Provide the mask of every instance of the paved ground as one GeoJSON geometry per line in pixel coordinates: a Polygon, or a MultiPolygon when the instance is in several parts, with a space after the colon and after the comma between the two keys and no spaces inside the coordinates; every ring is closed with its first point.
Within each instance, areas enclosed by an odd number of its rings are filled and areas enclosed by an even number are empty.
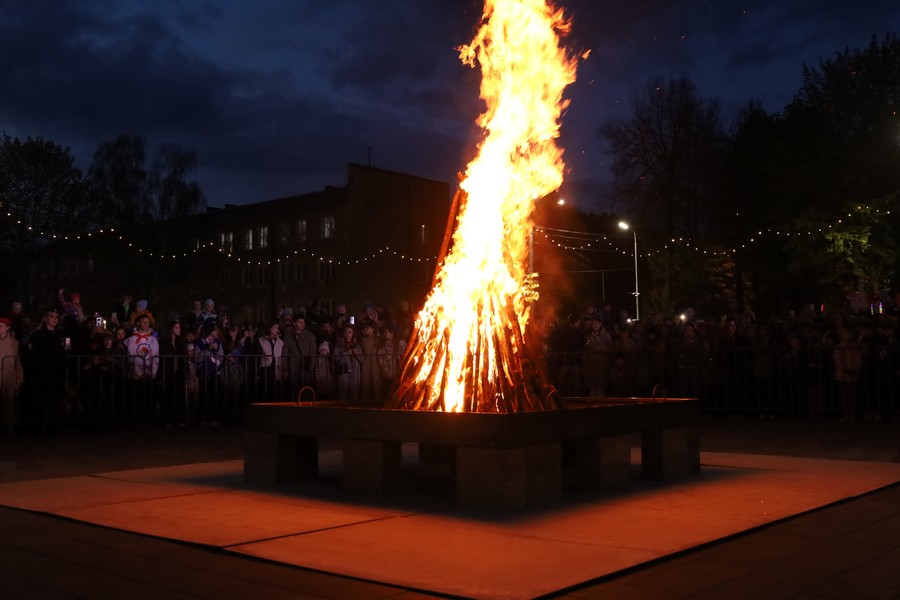
{"type": "MultiPolygon", "coordinates": [[[[21,510],[0,507],[0,598],[404,598],[437,597],[410,590],[237,556],[201,547],[99,527],[21,510]]],[[[900,598],[900,485],[888,488],[735,537],[663,559],[642,567],[554,595],[567,598],[900,598]]],[[[241,457],[241,430],[236,427],[69,433],[43,438],[20,437],[0,440],[0,482],[24,481],[111,471],[237,459],[241,457]]],[[[702,449],[706,451],[900,463],[900,422],[856,422],[713,419],[703,421],[702,449]]]]}

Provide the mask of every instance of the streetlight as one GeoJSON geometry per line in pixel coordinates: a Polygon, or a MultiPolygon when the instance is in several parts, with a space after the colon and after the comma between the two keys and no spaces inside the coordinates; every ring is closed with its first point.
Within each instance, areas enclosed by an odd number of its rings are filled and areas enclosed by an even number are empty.
{"type": "Polygon", "coordinates": [[[634,238],[634,249],[633,253],[634,257],[634,276],[635,280],[634,285],[635,289],[633,294],[635,298],[635,320],[640,320],[639,309],[639,294],[638,271],[638,261],[637,242],[636,231],[632,228],[630,228],[629,224],[623,221],[619,221],[618,227],[623,230],[631,230],[634,238]]]}

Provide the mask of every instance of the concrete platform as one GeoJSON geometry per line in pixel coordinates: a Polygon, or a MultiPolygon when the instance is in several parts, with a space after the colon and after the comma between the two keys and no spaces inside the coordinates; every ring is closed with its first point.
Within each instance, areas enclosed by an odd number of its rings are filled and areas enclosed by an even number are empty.
{"type": "MultiPolygon", "coordinates": [[[[620,492],[565,492],[562,501],[544,509],[511,514],[455,507],[453,493],[432,466],[418,465],[415,445],[403,445],[402,494],[394,499],[363,501],[343,491],[340,482],[340,454],[335,448],[322,451],[319,480],[271,487],[244,483],[240,458],[12,481],[0,484],[0,505],[136,533],[195,544],[234,564],[230,577],[246,582],[262,563],[236,561],[241,556],[351,577],[338,595],[309,584],[308,597],[417,597],[415,593],[477,598],[531,598],[548,595],[589,598],[600,588],[615,589],[625,597],[789,597],[821,586],[840,555],[853,563],[847,567],[872,571],[900,557],[900,508],[897,503],[873,501],[870,493],[900,481],[900,462],[872,462],[703,450],[701,475],[678,483],[640,481],[638,448],[632,448],[635,484],[620,492]],[[730,563],[719,553],[714,569],[689,559],[697,552],[712,552],[725,539],[732,549],[730,563]],[[873,541],[859,537],[867,528],[884,536],[873,541]],[[866,506],[847,515],[848,498],[866,506]],[[681,570],[671,567],[673,555],[690,565],[681,570]],[[765,533],[767,544],[756,544],[753,532],[765,533]],[[820,520],[816,517],[835,511],[836,518],[820,520]],[[807,513],[802,524],[792,517],[807,513]]],[[[185,581],[177,594],[156,593],[147,597],[224,597],[219,584],[202,591],[196,582],[185,581]]],[[[859,581],[865,590],[900,592],[887,568],[876,583],[859,581]]],[[[131,564],[113,560],[107,570],[134,580],[131,564]]],[[[230,588],[230,597],[262,597],[240,586],[230,588]]],[[[21,580],[0,568],[0,584],[21,584],[21,580]]],[[[9,530],[9,511],[1,511],[0,531],[9,530]]],[[[41,542],[30,538],[14,542],[17,549],[41,542]]],[[[843,596],[833,591],[831,597],[892,597],[885,595],[843,596]]],[[[894,486],[880,493],[897,495],[894,486]]],[[[204,569],[194,576],[210,576],[204,569]]]]}
{"type": "Polygon", "coordinates": [[[517,413],[448,413],[388,409],[335,402],[259,403],[247,405],[245,419],[244,477],[248,482],[260,484],[300,481],[319,476],[319,437],[343,439],[343,489],[364,495],[395,495],[400,492],[401,443],[417,443],[420,460],[441,452],[453,467],[447,476],[454,480],[457,504],[462,507],[517,511],[527,508],[538,508],[561,501],[564,483],[571,480],[579,489],[608,490],[630,484],[629,436],[641,436],[640,468],[643,479],[671,481],[699,473],[700,465],[698,438],[699,402],[696,398],[566,398],[566,409],[517,413]]]}

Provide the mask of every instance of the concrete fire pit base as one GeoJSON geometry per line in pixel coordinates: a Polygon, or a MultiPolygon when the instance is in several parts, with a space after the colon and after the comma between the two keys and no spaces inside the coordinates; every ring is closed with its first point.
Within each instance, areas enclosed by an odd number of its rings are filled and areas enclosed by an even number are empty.
{"type": "Polygon", "coordinates": [[[444,461],[452,465],[457,503],[462,506],[501,509],[519,509],[549,504],[561,498],[564,482],[585,489],[604,490],[622,487],[631,481],[630,442],[632,435],[640,433],[642,450],[641,474],[646,479],[671,480],[699,473],[699,447],[696,428],[700,405],[696,399],[607,398],[603,399],[567,399],[566,409],[516,414],[454,413],[396,410],[331,402],[250,404],[247,408],[243,475],[247,481],[266,484],[312,478],[318,474],[318,441],[319,437],[343,439],[343,488],[350,492],[386,496],[399,490],[402,443],[419,443],[421,461],[444,461]]]}

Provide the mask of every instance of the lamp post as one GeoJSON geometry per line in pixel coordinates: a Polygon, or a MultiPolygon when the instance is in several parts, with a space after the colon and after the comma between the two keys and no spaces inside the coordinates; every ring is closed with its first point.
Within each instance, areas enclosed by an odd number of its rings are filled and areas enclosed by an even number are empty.
{"type": "Polygon", "coordinates": [[[633,253],[634,259],[634,290],[633,294],[635,298],[635,320],[640,320],[639,307],[639,292],[638,269],[638,256],[636,231],[630,227],[628,223],[621,221],[618,224],[619,228],[632,231],[634,240],[634,249],[633,253]]]}

